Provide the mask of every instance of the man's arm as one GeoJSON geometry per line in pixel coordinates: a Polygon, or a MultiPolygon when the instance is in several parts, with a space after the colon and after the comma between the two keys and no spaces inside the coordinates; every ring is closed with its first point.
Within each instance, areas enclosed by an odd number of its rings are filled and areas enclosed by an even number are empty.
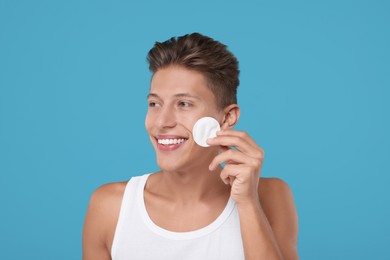
{"type": "Polygon", "coordinates": [[[277,241],[282,254],[286,260],[294,259],[299,259],[298,252],[298,216],[292,192],[287,183],[280,179],[276,178],[263,178],[263,186],[260,181],[259,190],[260,203],[269,222],[277,241]]]}
{"type": "Polygon", "coordinates": [[[263,164],[264,156],[264,151],[246,132],[228,129],[218,131],[216,137],[206,140],[209,145],[220,146],[221,152],[214,158],[209,167],[210,171],[217,169],[222,162],[226,164],[220,172],[220,176],[223,182],[231,185],[231,195],[236,202],[240,218],[240,224],[245,256],[247,260],[272,259],[298,259],[296,251],[297,221],[296,211],[291,192],[287,184],[278,179],[274,179],[268,180],[260,177],[260,172],[263,164]]]}
{"type": "Polygon", "coordinates": [[[110,251],[117,221],[119,215],[120,207],[125,186],[125,183],[112,183],[104,185],[99,188],[92,194],[85,219],[82,241],[83,246],[82,259],[85,260],[111,260],[110,251]]]}
{"type": "Polygon", "coordinates": [[[245,255],[247,260],[254,259],[277,259],[294,260],[299,259],[297,251],[298,227],[298,219],[291,191],[287,184],[280,179],[272,178],[262,178],[259,184],[259,201],[244,205],[239,205],[238,208],[240,219],[241,232],[244,246],[245,255]]]}

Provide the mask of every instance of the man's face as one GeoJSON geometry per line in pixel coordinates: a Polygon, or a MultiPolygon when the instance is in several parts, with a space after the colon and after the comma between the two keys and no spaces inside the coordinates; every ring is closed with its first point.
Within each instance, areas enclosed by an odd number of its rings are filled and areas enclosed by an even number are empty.
{"type": "Polygon", "coordinates": [[[223,112],[218,111],[214,95],[207,86],[204,76],[199,72],[176,66],[172,66],[158,70],[154,75],[152,79],[150,91],[148,98],[148,110],[145,121],[145,125],[151,141],[156,151],[157,163],[162,170],[173,171],[191,170],[191,168],[197,168],[201,165],[208,165],[217,153],[217,148],[213,147],[205,148],[198,146],[194,141],[192,135],[192,129],[197,120],[205,116],[210,116],[216,118],[220,123],[223,119],[223,112]]]}

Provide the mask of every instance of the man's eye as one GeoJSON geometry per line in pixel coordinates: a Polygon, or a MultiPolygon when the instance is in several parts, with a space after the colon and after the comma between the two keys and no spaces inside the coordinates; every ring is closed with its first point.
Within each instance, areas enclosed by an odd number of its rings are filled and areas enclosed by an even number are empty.
{"type": "Polygon", "coordinates": [[[190,107],[193,105],[188,102],[182,102],[184,101],[180,102],[179,101],[179,106],[184,107],[190,107]]]}
{"type": "Polygon", "coordinates": [[[154,107],[158,106],[158,103],[154,102],[148,102],[148,106],[150,107],[154,107]]]}

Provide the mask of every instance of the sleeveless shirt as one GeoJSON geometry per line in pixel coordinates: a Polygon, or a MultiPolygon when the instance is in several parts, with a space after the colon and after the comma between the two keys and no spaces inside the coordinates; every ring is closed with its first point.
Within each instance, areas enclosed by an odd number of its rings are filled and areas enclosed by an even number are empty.
{"type": "Polygon", "coordinates": [[[113,260],[142,260],[146,259],[179,260],[237,260],[244,259],[244,252],[240,229],[239,217],[236,204],[231,197],[221,214],[210,224],[202,228],[193,231],[185,232],[175,232],[164,229],[156,225],[149,216],[145,206],[144,195],[144,187],[150,173],[140,176],[132,177],[128,182],[125,189],[112,245],[111,256],[113,260]]]}

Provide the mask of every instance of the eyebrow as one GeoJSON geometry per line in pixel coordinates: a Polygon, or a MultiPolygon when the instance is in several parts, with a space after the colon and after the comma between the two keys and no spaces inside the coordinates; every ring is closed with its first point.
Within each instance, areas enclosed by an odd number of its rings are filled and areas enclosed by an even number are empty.
{"type": "MultiPolygon", "coordinates": [[[[200,98],[196,96],[192,95],[188,93],[179,93],[174,95],[175,98],[192,98],[200,100],[200,98]]],[[[150,93],[147,95],[147,99],[151,98],[149,97],[161,98],[155,93],[150,93]]]]}

